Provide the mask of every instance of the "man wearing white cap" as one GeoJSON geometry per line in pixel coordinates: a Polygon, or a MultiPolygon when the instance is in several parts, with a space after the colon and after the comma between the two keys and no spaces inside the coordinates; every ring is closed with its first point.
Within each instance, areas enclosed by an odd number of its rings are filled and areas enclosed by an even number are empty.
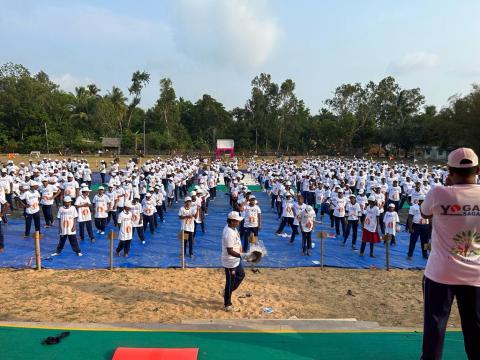
{"type": "Polygon", "coordinates": [[[181,230],[186,237],[187,235],[188,239],[184,240],[185,244],[184,249],[185,255],[187,251],[187,241],[188,243],[189,257],[193,257],[194,226],[194,220],[197,215],[198,209],[197,207],[192,207],[191,205],[192,201],[191,197],[188,196],[184,198],[184,204],[179,210],[178,215],[181,222],[181,230]]]}
{"type": "Polygon", "coordinates": [[[59,219],[59,227],[60,239],[55,252],[50,255],[55,256],[60,255],[64,247],[66,240],[68,239],[73,250],[78,256],[82,256],[82,254],[76,238],[76,220],[78,216],[78,213],[75,207],[71,205],[72,199],[68,196],[63,197],[63,206],[59,208],[57,215],[57,219],[59,219]]]}
{"type": "Polygon", "coordinates": [[[376,200],[375,195],[371,194],[368,198],[368,205],[365,211],[365,217],[363,226],[362,237],[362,242],[359,254],[359,256],[363,256],[366,247],[366,243],[370,243],[370,257],[375,257],[374,252],[374,244],[380,242],[380,238],[378,232],[379,219],[380,215],[380,211],[376,204],[376,200]]]}
{"type": "Polygon", "coordinates": [[[256,203],[256,197],[253,195],[251,195],[248,201],[248,205],[244,209],[245,216],[244,227],[244,232],[243,247],[246,252],[249,246],[249,239],[251,235],[258,236],[259,231],[261,230],[262,220],[262,212],[260,208],[256,203]]]}
{"type": "Polygon", "coordinates": [[[428,253],[426,247],[428,243],[429,236],[430,230],[429,220],[424,218],[421,213],[420,209],[421,205],[425,199],[425,195],[422,194],[418,196],[415,203],[410,206],[409,213],[407,220],[407,227],[410,233],[410,240],[407,258],[407,260],[412,260],[413,255],[418,238],[420,237],[422,255],[424,259],[428,259],[428,253]]]}
{"type": "Polygon", "coordinates": [[[122,211],[118,215],[117,223],[119,230],[118,237],[119,243],[116,249],[116,254],[118,257],[123,249],[124,252],[124,257],[128,257],[130,249],[131,242],[133,235],[133,228],[132,213],[130,210],[132,205],[130,201],[125,201],[122,211]]]}
{"type": "Polygon", "coordinates": [[[480,216],[480,187],[475,180],[479,173],[478,158],[474,151],[468,148],[460,148],[448,154],[448,175],[445,187],[435,186],[430,190],[421,206],[421,211],[424,218],[433,218],[432,245],[424,276],[424,327],[422,360],[441,359],[445,332],[453,300],[456,299],[460,315],[466,353],[469,360],[480,359],[480,216]]]}
{"type": "Polygon", "coordinates": [[[37,189],[39,184],[32,180],[29,185],[30,185],[29,190],[21,194],[20,198],[22,207],[25,208],[25,213],[26,217],[24,238],[28,238],[30,234],[31,225],[33,220],[36,231],[40,232],[40,211],[39,202],[41,197],[37,189]]]}
{"type": "Polygon", "coordinates": [[[63,192],[63,196],[69,196],[73,203],[75,200],[77,196],[78,198],[79,192],[79,188],[80,188],[79,184],[74,178],[72,173],[68,173],[67,176],[67,181],[66,181],[61,184],[61,188],[63,192]]]}
{"type": "Polygon", "coordinates": [[[147,192],[144,198],[141,203],[142,207],[143,223],[143,229],[145,234],[148,225],[151,235],[155,234],[154,233],[155,227],[156,200],[153,197],[151,192],[147,192]]]}
{"type": "Polygon", "coordinates": [[[91,243],[96,242],[93,234],[91,212],[90,208],[91,204],[89,197],[90,189],[87,187],[83,187],[81,190],[81,194],[76,200],[74,205],[77,207],[78,213],[78,221],[80,233],[80,240],[83,241],[85,236],[85,227],[86,227],[91,243]]]}
{"type": "Polygon", "coordinates": [[[101,234],[105,234],[106,222],[108,215],[109,199],[104,193],[104,187],[99,185],[98,189],[98,193],[94,197],[92,201],[94,205],[94,210],[95,226],[97,229],[97,233],[101,234]]]}
{"type": "Polygon", "coordinates": [[[340,224],[342,231],[342,236],[345,237],[346,224],[345,219],[346,211],[346,207],[347,203],[344,197],[344,190],[340,188],[337,192],[337,196],[332,198],[333,212],[336,233],[337,237],[340,236],[340,224]]]}
{"type": "Polygon", "coordinates": [[[400,220],[398,214],[395,210],[396,206],[395,203],[391,202],[388,206],[388,210],[384,215],[383,219],[385,230],[385,234],[387,234],[391,235],[390,243],[394,246],[396,245],[396,240],[397,224],[398,224],[400,220]]]}
{"type": "Polygon", "coordinates": [[[60,190],[54,185],[49,183],[49,178],[42,178],[42,186],[39,187],[39,192],[41,195],[40,205],[41,205],[45,221],[45,227],[48,228],[52,226],[54,221],[52,213],[52,206],[54,202],[56,197],[60,195],[60,190]]]}
{"type": "Polygon", "coordinates": [[[226,279],[224,291],[224,310],[228,312],[236,311],[235,310],[232,305],[231,298],[232,293],[239,287],[245,276],[245,273],[241,262],[242,254],[242,244],[237,229],[240,223],[243,219],[237,211],[233,211],[228,214],[227,221],[227,225],[224,227],[222,235],[222,258],[221,256],[222,265],[225,270],[226,279]]]}

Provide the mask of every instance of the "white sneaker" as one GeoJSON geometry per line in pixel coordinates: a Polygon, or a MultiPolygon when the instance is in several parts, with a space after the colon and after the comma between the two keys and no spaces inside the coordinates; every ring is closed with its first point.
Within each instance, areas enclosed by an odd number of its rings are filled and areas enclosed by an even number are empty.
{"type": "Polygon", "coordinates": [[[52,257],[60,255],[60,253],[55,252],[51,254],[52,257]]]}
{"type": "Polygon", "coordinates": [[[146,242],[144,241],[142,241],[143,246],[146,242]]]}
{"type": "Polygon", "coordinates": [[[101,231],[100,234],[104,235],[106,233],[103,231],[101,231]]]}
{"type": "Polygon", "coordinates": [[[82,256],[84,255],[80,252],[76,254],[78,255],[77,256],[81,257],[82,256]]]}

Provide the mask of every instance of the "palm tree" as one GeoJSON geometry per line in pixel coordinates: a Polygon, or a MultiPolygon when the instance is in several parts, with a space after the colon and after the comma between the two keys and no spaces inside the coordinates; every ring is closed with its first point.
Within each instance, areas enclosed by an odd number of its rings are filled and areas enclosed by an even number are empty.
{"type": "Polygon", "coordinates": [[[116,111],[117,115],[117,121],[119,126],[120,134],[123,134],[123,125],[127,108],[125,104],[127,99],[120,88],[113,86],[111,91],[108,92],[106,96],[107,99],[110,100],[116,111]]]}

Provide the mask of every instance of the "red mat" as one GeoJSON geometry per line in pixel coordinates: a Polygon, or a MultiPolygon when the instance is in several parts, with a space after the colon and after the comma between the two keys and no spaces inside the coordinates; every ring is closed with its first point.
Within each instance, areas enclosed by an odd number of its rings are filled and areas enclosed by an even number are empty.
{"type": "Polygon", "coordinates": [[[198,352],[198,348],[173,349],[165,348],[117,348],[115,352],[112,360],[197,360],[198,352]]]}

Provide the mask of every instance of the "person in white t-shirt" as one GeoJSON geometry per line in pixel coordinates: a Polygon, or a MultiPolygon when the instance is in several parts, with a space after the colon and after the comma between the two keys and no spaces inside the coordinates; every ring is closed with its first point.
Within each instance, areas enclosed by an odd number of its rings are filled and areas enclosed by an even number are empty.
{"type": "Polygon", "coordinates": [[[424,322],[422,359],[441,359],[445,334],[453,300],[456,298],[461,320],[465,351],[469,360],[480,359],[480,220],[480,187],[476,182],[476,177],[480,174],[477,155],[472,149],[460,148],[450,153],[448,159],[448,175],[445,186],[435,186],[430,190],[421,206],[422,217],[428,219],[433,218],[432,242],[431,252],[426,267],[423,281],[424,315],[424,322]]]}
{"type": "Polygon", "coordinates": [[[224,227],[222,235],[222,254],[221,258],[222,264],[225,270],[226,279],[224,291],[224,311],[231,312],[236,310],[233,306],[231,300],[231,295],[240,285],[245,277],[245,273],[241,262],[242,256],[242,243],[237,229],[240,223],[243,219],[237,211],[233,211],[228,214],[227,221],[227,225],[224,227]]]}
{"type": "Polygon", "coordinates": [[[116,254],[118,257],[123,249],[124,252],[124,257],[128,257],[129,255],[132,237],[133,237],[133,228],[132,213],[130,210],[132,205],[129,201],[125,201],[123,205],[123,209],[118,215],[117,221],[117,225],[119,229],[118,235],[119,243],[116,249],[116,254]]]}
{"type": "Polygon", "coordinates": [[[412,204],[409,209],[409,214],[407,220],[407,227],[410,233],[410,240],[407,258],[408,261],[412,260],[413,255],[418,238],[420,237],[422,255],[424,259],[428,259],[428,252],[426,246],[428,243],[430,231],[430,227],[429,220],[422,217],[420,208],[422,203],[425,199],[425,195],[419,195],[415,203],[412,204]]]}
{"type": "Polygon", "coordinates": [[[50,255],[55,256],[60,255],[64,247],[66,240],[68,239],[73,250],[78,256],[82,256],[82,255],[76,236],[76,220],[78,216],[77,209],[73,206],[71,206],[72,199],[68,196],[63,197],[63,206],[59,208],[57,215],[57,219],[59,220],[59,227],[60,239],[55,252],[50,255]]]}
{"type": "Polygon", "coordinates": [[[256,197],[252,194],[248,200],[248,203],[245,207],[244,211],[245,215],[244,226],[244,230],[243,247],[244,251],[248,251],[249,245],[249,240],[251,235],[258,236],[259,231],[261,230],[262,222],[262,218],[261,214],[262,212],[260,208],[256,203],[256,197]]]}
{"type": "Polygon", "coordinates": [[[198,211],[197,207],[192,206],[192,198],[188,196],[184,198],[184,205],[179,210],[178,215],[181,222],[181,230],[188,240],[184,240],[185,244],[184,249],[185,256],[187,251],[187,242],[188,244],[188,253],[189,257],[193,257],[193,252],[194,230],[194,220],[197,215],[197,211],[198,211]]]}
{"type": "Polygon", "coordinates": [[[42,186],[39,187],[39,192],[41,196],[40,204],[41,206],[45,221],[45,227],[48,228],[52,226],[54,221],[52,213],[52,206],[54,202],[56,197],[60,195],[60,190],[54,185],[49,183],[49,179],[45,177],[42,181],[42,186]]]}
{"type": "Polygon", "coordinates": [[[315,215],[315,211],[311,205],[306,205],[305,210],[301,211],[300,218],[300,227],[302,234],[302,246],[303,254],[309,256],[311,255],[310,251],[312,247],[312,240],[311,236],[314,228],[316,213],[315,215]]]}
{"type": "Polygon", "coordinates": [[[91,202],[89,198],[90,189],[87,187],[81,188],[81,195],[77,197],[74,204],[77,208],[78,214],[78,221],[80,233],[80,240],[83,241],[85,237],[85,226],[89,237],[91,242],[93,243],[95,242],[95,238],[93,233],[92,224],[91,209],[90,211],[91,202]]]}
{"type": "Polygon", "coordinates": [[[99,166],[99,170],[101,178],[102,185],[103,184],[105,184],[106,168],[106,164],[104,160],[101,160],[99,166]]]}
{"type": "Polygon", "coordinates": [[[343,244],[345,245],[351,230],[352,232],[352,250],[356,250],[356,245],[358,230],[358,226],[359,220],[362,215],[362,210],[360,206],[357,202],[354,194],[349,195],[349,202],[346,206],[346,210],[345,210],[348,223],[345,232],[343,244]]]}
{"type": "Polygon", "coordinates": [[[337,196],[332,199],[333,211],[334,220],[335,224],[335,228],[337,237],[340,236],[340,224],[342,231],[342,236],[345,237],[346,224],[345,222],[346,210],[346,206],[347,202],[344,196],[344,190],[340,188],[337,192],[337,196]]]}
{"type": "Polygon", "coordinates": [[[7,201],[6,199],[0,199],[0,253],[3,253],[5,250],[4,235],[3,233],[2,220],[5,215],[10,207],[10,205],[7,201]]]}
{"type": "Polygon", "coordinates": [[[108,214],[109,203],[110,199],[105,195],[103,186],[98,186],[98,193],[94,197],[92,201],[94,205],[95,226],[98,234],[105,234],[105,231],[108,214]]]}
{"type": "Polygon", "coordinates": [[[388,206],[388,211],[384,213],[383,221],[385,225],[385,234],[388,234],[392,236],[390,242],[391,245],[394,246],[396,245],[396,235],[398,224],[400,220],[398,214],[395,210],[396,206],[395,203],[391,202],[388,206]]]}
{"type": "Polygon", "coordinates": [[[362,243],[359,255],[363,257],[366,246],[366,242],[370,243],[370,257],[375,257],[374,252],[374,244],[380,242],[380,237],[378,233],[378,227],[379,223],[380,211],[376,204],[376,199],[375,195],[371,194],[368,199],[368,205],[365,211],[365,216],[362,235],[362,243]]]}
{"type": "Polygon", "coordinates": [[[133,232],[137,231],[140,240],[142,244],[145,244],[145,239],[143,225],[143,212],[142,205],[140,202],[140,196],[135,194],[132,204],[131,210],[132,214],[133,232]]]}
{"type": "Polygon", "coordinates": [[[22,201],[21,205],[25,208],[25,230],[24,237],[27,238],[30,236],[30,232],[32,221],[33,220],[36,231],[40,232],[40,208],[39,204],[41,196],[37,190],[38,186],[38,183],[32,180],[30,183],[30,187],[29,190],[21,194],[20,199],[22,201]]]}
{"type": "Polygon", "coordinates": [[[152,192],[147,192],[144,198],[141,203],[142,207],[143,223],[144,234],[149,226],[150,234],[152,235],[154,234],[155,226],[156,200],[153,197],[152,192]]]}

